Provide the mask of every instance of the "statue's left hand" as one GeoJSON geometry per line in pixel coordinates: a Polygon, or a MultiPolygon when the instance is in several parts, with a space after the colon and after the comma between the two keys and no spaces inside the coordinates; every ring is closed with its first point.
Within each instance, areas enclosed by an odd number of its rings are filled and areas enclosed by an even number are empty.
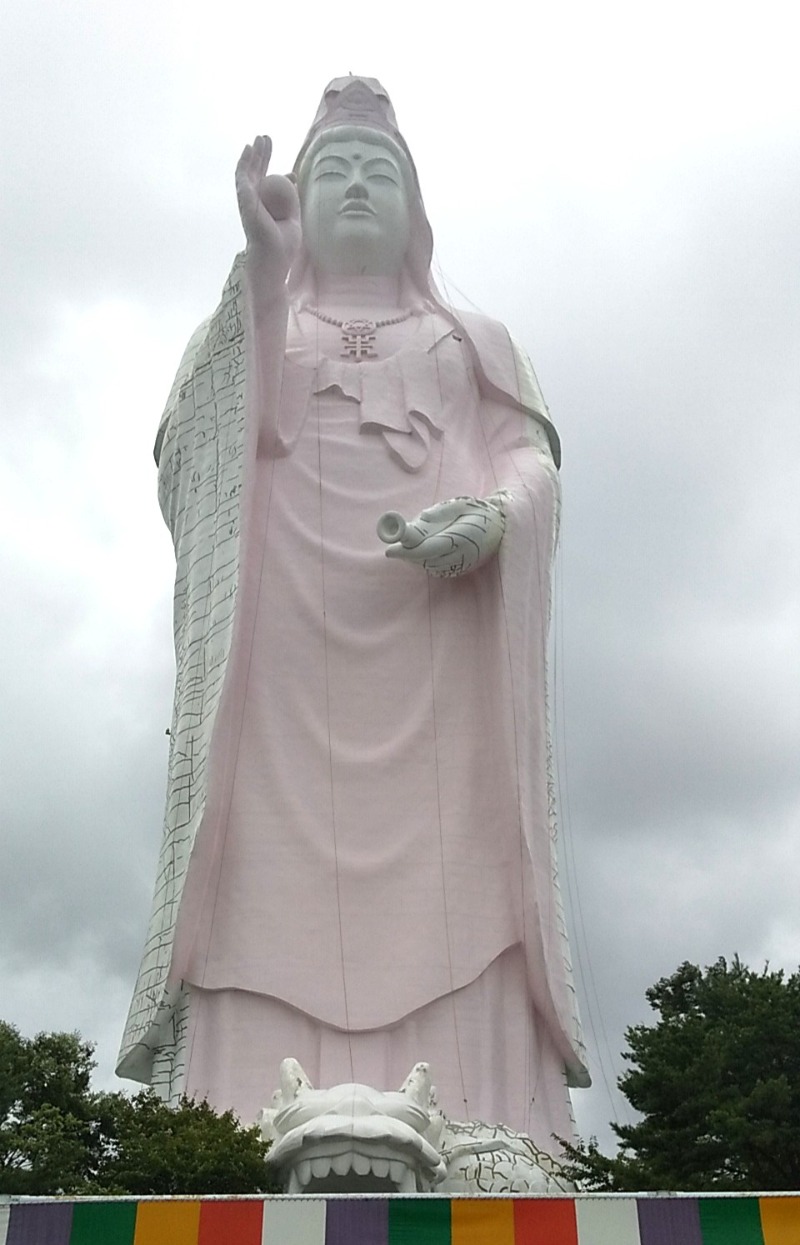
{"type": "Polygon", "coordinates": [[[428,573],[439,578],[463,575],[477,568],[498,550],[505,528],[503,503],[509,495],[500,490],[489,498],[459,497],[433,505],[420,513],[415,520],[404,521],[397,515],[386,515],[378,523],[379,536],[390,545],[385,555],[418,564],[428,573]]]}

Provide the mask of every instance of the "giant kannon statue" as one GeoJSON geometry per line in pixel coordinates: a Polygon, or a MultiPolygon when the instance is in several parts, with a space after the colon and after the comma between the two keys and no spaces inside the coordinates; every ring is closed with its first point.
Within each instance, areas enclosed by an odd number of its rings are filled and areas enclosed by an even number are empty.
{"type": "Polygon", "coordinates": [[[372,79],[346,78],[330,83],[290,179],[267,175],[269,139],[246,148],[236,174],[247,247],[235,262],[217,309],[188,343],[155,444],[161,509],[173,535],[177,561],[174,614],[177,672],[165,828],[149,932],[117,1070],[172,1097],[186,1091],[251,1121],[272,1092],[283,1057],[296,1056],[315,1084],[399,1085],[415,1060],[428,1060],[446,1114],[524,1129],[545,1148],[571,1130],[568,1086],[588,1083],[557,883],[553,783],[547,704],[547,632],[559,503],[559,443],[529,363],[500,323],[450,308],[430,277],[432,239],[413,162],[383,88],[372,79]]]}

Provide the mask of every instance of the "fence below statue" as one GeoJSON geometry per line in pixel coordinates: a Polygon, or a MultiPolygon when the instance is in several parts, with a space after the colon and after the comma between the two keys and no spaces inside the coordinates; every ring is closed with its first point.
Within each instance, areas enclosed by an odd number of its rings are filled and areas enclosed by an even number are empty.
{"type": "Polygon", "coordinates": [[[627,1196],[588,1194],[576,1197],[532,1198],[361,1197],[354,1196],[216,1200],[64,1201],[12,1200],[0,1203],[0,1245],[798,1245],[800,1241],[800,1195],[733,1196],[627,1196]]]}

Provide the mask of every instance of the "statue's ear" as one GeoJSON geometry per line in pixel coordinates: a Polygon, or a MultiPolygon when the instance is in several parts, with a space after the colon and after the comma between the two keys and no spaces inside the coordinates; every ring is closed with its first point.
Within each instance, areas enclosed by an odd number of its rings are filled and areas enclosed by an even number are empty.
{"type": "Polygon", "coordinates": [[[280,1065],[280,1091],[284,1104],[294,1101],[300,1093],[312,1090],[313,1086],[298,1061],[292,1058],[285,1058],[280,1065]]]}

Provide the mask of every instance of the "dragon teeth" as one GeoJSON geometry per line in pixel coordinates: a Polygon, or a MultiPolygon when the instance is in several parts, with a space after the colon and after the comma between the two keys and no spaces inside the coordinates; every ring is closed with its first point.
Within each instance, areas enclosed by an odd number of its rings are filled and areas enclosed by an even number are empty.
{"type": "Polygon", "coordinates": [[[345,1176],[351,1169],[351,1153],[345,1153],[335,1156],[331,1161],[331,1166],[334,1173],[339,1176],[345,1176]]]}

